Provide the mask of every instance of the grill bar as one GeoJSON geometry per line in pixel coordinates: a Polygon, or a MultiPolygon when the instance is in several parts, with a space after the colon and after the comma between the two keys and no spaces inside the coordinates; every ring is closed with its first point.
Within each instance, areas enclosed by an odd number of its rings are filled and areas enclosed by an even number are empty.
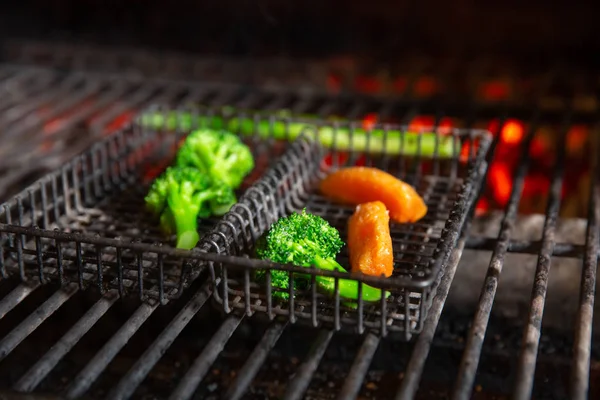
{"type": "Polygon", "coordinates": [[[264,362],[269,353],[274,346],[286,327],[288,323],[280,323],[276,322],[271,324],[264,334],[261,340],[255,348],[242,368],[234,381],[229,388],[225,396],[226,399],[237,400],[241,397],[264,362]]]}
{"type": "Polygon", "coordinates": [[[177,315],[142,356],[138,360],[129,371],[111,391],[107,398],[116,399],[122,399],[129,398],[154,366],[159,360],[170,345],[202,307],[210,296],[212,292],[209,284],[207,282],[182,310],[177,315]]]}
{"type": "Polygon", "coordinates": [[[320,332],[305,360],[299,368],[293,380],[288,384],[284,398],[287,400],[297,400],[301,398],[307,389],[314,374],[333,336],[334,332],[329,330],[320,332]]]}
{"type": "Polygon", "coordinates": [[[97,352],[95,356],[81,371],[73,380],[73,381],[66,391],[65,397],[69,399],[79,398],[85,393],[114,357],[121,350],[140,327],[149,317],[156,308],[157,304],[151,305],[147,303],[143,303],[109,341],[97,352]]]}
{"type": "MultiPolygon", "coordinates": [[[[509,239],[507,243],[507,247],[506,251],[509,253],[526,254],[539,254],[542,247],[542,240],[521,240],[509,239]]],[[[557,242],[554,247],[552,254],[553,257],[573,258],[584,258],[587,247],[584,245],[557,242]]],[[[487,251],[493,251],[496,249],[498,238],[473,237],[469,237],[465,245],[465,249],[487,251]]],[[[600,257],[600,248],[596,254],[600,257]]]]}
{"type": "Polygon", "coordinates": [[[231,316],[223,322],[218,331],[213,336],[199,356],[197,357],[192,365],[169,398],[173,400],[186,399],[191,398],[200,383],[218,356],[224,348],[227,342],[239,325],[242,319],[236,316],[231,316]]]}
{"type": "MultiPolygon", "coordinates": [[[[560,135],[557,148],[558,154],[555,171],[553,175],[551,189],[543,232],[543,245],[538,259],[527,324],[525,328],[522,350],[517,369],[515,392],[515,399],[527,399],[531,398],[538,349],[541,332],[541,327],[548,282],[548,277],[551,265],[551,256],[554,242],[556,223],[560,206],[564,172],[565,167],[566,143],[567,128],[565,127],[560,135]]],[[[567,123],[569,118],[567,115],[567,123]]]]}
{"type": "Polygon", "coordinates": [[[27,101],[23,103],[19,101],[9,103],[9,107],[3,110],[3,114],[1,118],[3,126],[13,123],[28,113],[35,111],[36,108],[40,107],[45,103],[56,101],[62,96],[68,95],[69,91],[73,89],[78,81],[81,77],[75,75],[68,78],[63,82],[59,84],[59,88],[52,90],[54,80],[49,76],[45,79],[41,81],[38,80],[36,85],[27,87],[26,93],[28,97],[27,101]]]}
{"type": "Polygon", "coordinates": [[[582,400],[588,398],[589,374],[592,343],[591,344],[596,279],[597,273],[600,230],[600,175],[598,170],[600,166],[600,142],[598,135],[594,135],[595,145],[590,146],[592,161],[592,186],[590,190],[589,199],[588,222],[586,236],[586,249],[581,281],[579,306],[577,318],[571,379],[570,398],[574,400],[582,400]]]}
{"type": "Polygon", "coordinates": [[[453,395],[453,399],[470,399],[477,369],[492,307],[497,288],[499,277],[502,271],[505,256],[507,252],[514,222],[517,216],[518,206],[520,200],[525,178],[529,164],[529,160],[527,156],[531,142],[535,134],[538,118],[537,114],[532,117],[531,127],[522,145],[521,154],[521,162],[513,178],[513,187],[507,209],[502,222],[495,249],[491,259],[479,300],[479,305],[467,341],[465,350],[462,359],[453,395]]]}
{"type": "Polygon", "coordinates": [[[4,359],[12,351],[30,334],[36,329],[73,295],[78,291],[77,285],[72,284],[63,289],[56,292],[37,309],[34,313],[30,314],[27,318],[0,341],[0,360],[4,359]]]}
{"type": "MultiPolygon", "coordinates": [[[[464,248],[465,240],[464,235],[458,242],[455,249],[451,253],[445,272],[441,279],[427,317],[425,320],[423,328],[417,339],[403,378],[395,398],[398,400],[406,400],[413,399],[418,389],[418,385],[428,356],[439,319],[460,259],[464,248]]],[[[468,228],[468,223],[464,225],[468,228]]]]}
{"type": "Polygon", "coordinates": [[[14,386],[13,389],[20,392],[32,392],[37,386],[58,363],[78,342],[110,308],[118,298],[118,293],[115,291],[111,291],[97,301],[74,326],[35,364],[30,368],[14,386]]]}
{"type": "Polygon", "coordinates": [[[337,398],[340,400],[351,399],[355,399],[357,396],[366,375],[371,362],[380,342],[380,337],[370,333],[367,334],[363,343],[355,359],[350,371],[340,392],[337,398]]]}
{"type": "Polygon", "coordinates": [[[31,293],[37,288],[39,287],[39,283],[31,286],[23,284],[19,285],[15,288],[7,295],[0,302],[0,320],[9,312],[15,307],[19,304],[31,293]]]}

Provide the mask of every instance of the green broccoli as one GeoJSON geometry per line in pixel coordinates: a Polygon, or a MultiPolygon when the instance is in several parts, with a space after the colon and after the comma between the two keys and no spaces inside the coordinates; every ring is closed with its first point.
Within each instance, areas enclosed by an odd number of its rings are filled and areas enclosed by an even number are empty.
{"type": "MultiPolygon", "coordinates": [[[[304,209],[301,213],[294,213],[275,222],[263,238],[257,242],[256,251],[257,256],[262,259],[284,264],[293,264],[308,267],[313,265],[317,268],[332,271],[346,271],[343,267],[338,264],[335,258],[344,244],[340,237],[339,232],[321,217],[308,213],[304,209]]],[[[358,282],[354,280],[339,279],[339,292],[341,297],[354,300],[358,299],[358,282]]],[[[272,286],[284,289],[289,289],[289,279],[287,271],[272,270],[272,286]]],[[[381,297],[381,290],[367,285],[363,283],[362,292],[364,301],[378,301],[381,297]]],[[[330,277],[316,276],[316,282],[320,288],[329,293],[334,291],[335,279],[330,277]]],[[[280,295],[281,298],[289,298],[289,292],[288,296],[280,295]]]]}
{"type": "Polygon", "coordinates": [[[222,183],[212,181],[208,175],[192,167],[170,167],[153,182],[145,199],[147,209],[155,215],[160,217],[161,228],[165,234],[177,234],[177,248],[188,249],[194,248],[200,238],[197,230],[197,219],[209,217],[213,215],[220,216],[226,213],[236,201],[235,194],[230,187],[222,183]]]}
{"type": "Polygon", "coordinates": [[[240,186],[244,178],[254,167],[254,160],[251,150],[241,140],[237,135],[223,130],[201,129],[193,132],[189,135],[180,149],[177,156],[176,164],[180,166],[190,166],[196,168],[210,176],[213,180],[222,182],[236,190],[240,186]]]}

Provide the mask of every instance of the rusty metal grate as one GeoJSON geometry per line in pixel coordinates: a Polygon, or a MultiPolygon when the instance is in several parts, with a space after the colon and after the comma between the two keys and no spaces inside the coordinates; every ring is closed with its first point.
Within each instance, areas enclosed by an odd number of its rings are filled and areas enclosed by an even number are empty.
{"type": "MultiPolygon", "coordinates": [[[[563,150],[567,129],[571,124],[584,123],[596,128],[597,114],[593,111],[547,107],[542,104],[524,106],[483,104],[473,101],[445,101],[441,99],[419,102],[410,99],[387,101],[358,96],[332,99],[319,95],[305,97],[289,91],[253,90],[238,87],[113,77],[81,73],[81,86],[77,86],[77,75],[47,70],[2,66],[0,70],[0,114],[3,130],[7,120],[19,135],[30,135],[31,141],[20,141],[8,154],[23,150],[21,160],[28,160],[25,168],[16,169],[19,156],[2,163],[3,182],[21,183],[24,174],[54,169],[62,161],[57,155],[72,141],[81,148],[104,133],[106,126],[122,113],[162,99],[165,103],[202,102],[217,106],[225,104],[261,109],[289,108],[296,112],[313,112],[323,116],[339,114],[352,118],[373,111],[408,122],[417,114],[430,112],[438,123],[445,116],[460,118],[464,127],[475,127],[480,118],[491,117],[524,119],[528,124],[501,229],[496,239],[462,236],[451,256],[449,266],[440,284],[421,333],[410,347],[403,349],[410,355],[401,375],[395,375],[389,384],[399,399],[415,398],[428,360],[435,355],[436,330],[464,248],[494,250],[470,331],[466,334],[462,360],[453,389],[446,391],[446,398],[468,399],[481,381],[477,372],[485,346],[484,339],[492,307],[507,253],[522,252],[539,256],[521,353],[512,365],[519,378],[500,392],[521,399],[543,391],[544,382],[538,380],[540,335],[548,277],[552,275],[552,263],[559,257],[579,258],[582,264],[578,320],[571,333],[574,340],[568,398],[582,399],[592,395],[595,381],[590,376],[592,345],[592,328],[598,249],[600,180],[597,174],[599,149],[596,143],[583,156],[591,160],[593,174],[588,187],[587,238],[584,246],[556,242],[554,238],[557,217],[562,205],[560,193],[568,167],[563,150]],[[551,160],[554,166],[542,240],[526,241],[512,240],[526,176],[533,162],[529,155],[540,126],[549,122],[558,123],[560,127],[556,140],[557,157],[551,160]],[[36,133],[76,102],[75,97],[98,92],[105,93],[111,100],[103,106],[90,105],[71,119],[65,114],[66,125],[43,136],[36,133]],[[32,102],[50,104],[49,110],[40,117],[31,112],[32,102]],[[111,90],[112,79],[124,81],[125,93],[121,97],[111,90]],[[48,146],[48,157],[43,160],[31,149],[48,146]],[[92,132],[85,137],[74,132],[92,132]],[[91,115],[96,116],[95,123],[88,122],[91,115]],[[62,87],[54,82],[67,82],[62,87]]],[[[106,326],[105,316],[119,309],[116,290],[92,298],[81,312],[49,340],[56,346],[36,348],[33,343],[52,332],[52,319],[81,294],[75,287],[48,288],[2,280],[0,307],[2,338],[0,342],[0,370],[7,372],[1,379],[3,389],[21,392],[60,393],[72,399],[84,394],[114,399],[142,396],[145,381],[164,361],[164,354],[195,320],[208,321],[203,314],[212,296],[209,285],[196,288],[176,312],[148,333],[154,317],[160,313],[155,306],[144,304],[135,308],[105,335],[92,352],[80,357],[65,382],[52,386],[54,369],[60,369],[66,359],[75,364],[73,355],[82,353],[86,336],[106,326]],[[111,363],[145,334],[151,337],[127,367],[115,375],[111,363]],[[29,360],[26,370],[19,366],[19,360],[29,360]],[[36,357],[19,358],[33,349],[36,357]],[[30,310],[19,319],[19,310],[30,310]],[[113,386],[108,394],[104,389],[113,386]]],[[[189,398],[196,392],[207,393],[204,384],[214,372],[212,368],[243,323],[244,317],[231,316],[220,320],[200,347],[195,347],[187,368],[169,389],[156,397],[189,398]]],[[[226,398],[239,398],[250,389],[279,342],[296,329],[274,321],[257,340],[229,382],[226,398]]],[[[285,365],[296,374],[288,382],[286,398],[301,398],[314,384],[327,349],[335,348],[340,340],[331,330],[311,337],[312,348],[303,355],[298,364],[285,365]]],[[[366,333],[352,363],[342,376],[344,380],[331,397],[352,398],[368,389],[366,378],[377,351],[385,346],[386,339],[366,333]]],[[[531,97],[539,100],[549,92],[556,77],[553,70],[531,97]]],[[[563,96],[569,105],[573,97],[563,96]]],[[[495,141],[495,151],[502,144],[495,141]]],[[[10,185],[2,187],[5,194],[10,185]]]]}

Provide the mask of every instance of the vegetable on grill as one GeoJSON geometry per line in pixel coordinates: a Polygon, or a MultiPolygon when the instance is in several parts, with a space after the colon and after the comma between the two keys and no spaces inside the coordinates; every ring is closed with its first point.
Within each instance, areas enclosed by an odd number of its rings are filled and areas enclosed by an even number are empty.
{"type": "Polygon", "coordinates": [[[379,201],[375,201],[361,204],[357,206],[354,213],[348,220],[348,246],[351,269],[354,272],[362,273],[366,275],[388,277],[392,275],[393,269],[393,248],[389,225],[389,213],[384,204],[379,201]]]}
{"type": "MultiPolygon", "coordinates": [[[[201,125],[213,129],[223,129],[249,136],[256,135],[262,138],[272,138],[280,140],[294,140],[304,133],[307,137],[316,138],[323,147],[336,149],[340,151],[362,151],[372,153],[384,153],[390,155],[424,156],[428,157],[453,158],[459,155],[461,145],[459,139],[455,139],[451,136],[443,136],[430,132],[420,133],[391,129],[386,132],[379,128],[368,130],[358,128],[351,130],[347,127],[319,126],[309,122],[294,121],[286,122],[280,119],[271,120],[266,118],[256,120],[252,117],[223,117],[216,115],[211,116],[201,115],[195,116],[190,113],[180,112],[170,112],[166,115],[159,112],[142,114],[140,121],[143,126],[159,129],[163,128],[189,130],[201,125]]],[[[317,118],[303,118],[308,120],[317,118]]]]}
{"type": "MultiPolygon", "coordinates": [[[[284,264],[293,264],[306,267],[313,265],[317,268],[332,271],[347,271],[334,259],[344,244],[340,237],[339,232],[324,219],[316,215],[308,213],[304,210],[300,213],[293,213],[286,217],[282,217],[272,225],[268,232],[259,239],[256,248],[256,254],[261,259],[284,264]]],[[[339,292],[341,297],[352,300],[358,299],[358,281],[339,278],[339,292]]],[[[289,279],[287,271],[271,270],[272,286],[282,289],[289,289],[289,279]]],[[[363,283],[362,290],[362,298],[366,301],[378,301],[381,297],[381,290],[363,283]]],[[[319,288],[328,293],[333,293],[335,286],[335,279],[331,277],[316,276],[315,280],[319,288]]],[[[294,283],[296,288],[297,280],[306,281],[307,275],[300,274],[295,276],[294,283]]],[[[289,293],[279,292],[278,297],[288,299],[289,293]]],[[[263,277],[265,272],[261,271],[258,276],[263,277]]],[[[386,291],[386,297],[390,294],[386,291]]]]}
{"type": "Polygon", "coordinates": [[[385,204],[393,221],[400,223],[413,223],[424,217],[429,209],[421,197],[412,186],[404,182],[392,175],[379,169],[370,167],[347,167],[339,169],[328,175],[320,181],[320,190],[323,195],[332,200],[347,204],[357,204],[375,201],[380,201],[385,204]]]}
{"type": "Polygon", "coordinates": [[[236,201],[236,197],[231,187],[221,182],[212,180],[208,175],[197,169],[190,167],[176,167],[169,168],[153,182],[145,199],[147,209],[160,219],[160,225],[163,232],[168,235],[176,234],[177,238],[176,248],[187,249],[193,249],[199,240],[199,235],[197,231],[197,219],[213,216],[220,216],[226,213],[236,201]]]}
{"type": "Polygon", "coordinates": [[[223,130],[200,129],[193,132],[188,136],[178,152],[176,161],[176,165],[194,167],[206,174],[214,181],[221,182],[235,189],[239,187],[245,177],[254,167],[254,160],[251,150],[240,139],[237,135],[223,130]]]}

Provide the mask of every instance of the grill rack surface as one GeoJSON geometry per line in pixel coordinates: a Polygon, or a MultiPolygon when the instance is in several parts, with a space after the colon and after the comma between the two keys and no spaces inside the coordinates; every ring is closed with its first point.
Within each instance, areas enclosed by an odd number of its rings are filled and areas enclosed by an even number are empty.
{"type": "MultiPolygon", "coordinates": [[[[556,243],[551,234],[561,197],[552,197],[546,215],[550,234],[543,240],[520,241],[512,235],[526,175],[532,161],[526,154],[541,125],[547,121],[563,122],[562,133],[572,123],[597,124],[597,112],[567,109],[574,105],[569,91],[559,94],[564,101],[559,108],[549,108],[536,101],[544,97],[563,74],[554,67],[541,76],[530,96],[533,103],[522,106],[480,103],[475,100],[457,104],[440,100],[419,102],[414,99],[402,99],[389,103],[355,97],[348,103],[338,98],[316,99],[288,98],[282,93],[272,96],[259,91],[229,91],[221,87],[197,86],[187,83],[170,92],[165,82],[149,82],[127,95],[122,104],[112,109],[95,108],[105,124],[125,106],[133,107],[148,99],[135,95],[145,93],[154,98],[165,96],[177,103],[183,98],[205,100],[207,95],[217,103],[227,98],[239,105],[257,103],[279,106],[288,102],[293,110],[300,112],[310,107],[323,116],[338,112],[346,115],[373,110],[383,115],[399,115],[406,123],[419,112],[435,113],[437,123],[445,116],[462,118],[466,126],[472,126],[478,118],[501,117],[497,132],[501,131],[506,118],[521,118],[528,122],[527,140],[522,143],[522,151],[502,226],[496,238],[462,237],[453,251],[446,272],[439,286],[422,333],[414,343],[397,351],[410,360],[400,368],[404,373],[389,378],[387,386],[401,400],[427,395],[428,389],[422,386],[431,381],[426,368],[443,350],[439,342],[444,333],[438,322],[449,312],[442,312],[463,248],[495,250],[482,290],[482,298],[475,310],[476,316],[470,331],[460,336],[466,340],[460,374],[465,378],[454,383],[454,392],[445,391],[441,398],[466,399],[476,392],[499,390],[486,385],[485,376],[496,373],[494,368],[483,371],[490,357],[488,340],[497,332],[498,321],[493,318],[491,310],[508,253],[536,254],[547,260],[568,257],[580,259],[584,270],[573,273],[581,278],[578,318],[571,332],[578,346],[563,358],[564,373],[555,377],[561,379],[571,373],[568,383],[556,378],[548,385],[546,365],[553,363],[544,352],[543,340],[553,337],[547,329],[538,330],[542,338],[534,336],[521,346],[528,357],[510,359],[510,366],[525,365],[519,370],[527,379],[516,387],[508,376],[501,381],[506,383],[499,391],[520,398],[529,398],[531,393],[541,397],[584,399],[598,394],[598,371],[591,333],[594,305],[600,217],[600,180],[598,174],[598,142],[588,149],[595,173],[589,183],[588,233],[586,244],[556,243]],[[150,89],[154,83],[158,89],[153,95],[150,89]]],[[[53,394],[61,393],[70,398],[87,395],[96,398],[117,398],[140,397],[144,387],[153,381],[152,373],[160,371],[164,355],[185,329],[201,329],[190,322],[204,320],[199,314],[211,294],[210,288],[193,289],[191,298],[184,300],[179,313],[168,318],[171,322],[155,326],[158,330],[129,365],[127,372],[109,373],[109,364],[120,357],[127,342],[136,342],[147,329],[143,324],[158,313],[156,306],[144,305],[135,309],[93,349],[89,359],[79,361],[75,370],[59,386],[53,386],[52,375],[69,356],[81,352],[82,338],[107,328],[101,317],[115,311],[117,292],[111,291],[95,298],[91,306],[64,326],[64,331],[52,339],[52,318],[80,291],[46,285],[47,295],[39,296],[42,287],[0,280],[6,294],[0,300],[0,321],[5,333],[0,342],[0,368],[14,373],[2,375],[2,395],[18,398],[22,392],[29,398],[54,398],[53,394]],[[28,372],[17,367],[25,362],[22,356],[41,337],[48,337],[48,347],[39,348],[39,359],[29,360],[28,372]],[[93,385],[106,375],[110,386],[118,383],[110,395],[93,385]],[[21,320],[16,316],[26,303],[32,314],[21,320]]],[[[191,364],[184,364],[184,379],[174,379],[175,389],[170,388],[159,397],[190,398],[195,393],[210,393],[206,386],[215,372],[213,365],[221,350],[241,327],[243,318],[233,315],[222,322],[202,349],[185,349],[194,359],[191,364]]],[[[340,374],[341,384],[335,388],[334,398],[349,399],[368,392],[367,380],[375,354],[382,350],[384,343],[375,336],[365,335],[361,345],[348,353],[354,360],[340,374]]],[[[297,399],[314,388],[325,349],[337,348],[339,340],[332,331],[326,330],[311,340],[314,349],[301,355],[300,364],[289,368],[295,372],[284,398],[297,399]]],[[[268,329],[229,382],[230,398],[239,398],[253,387],[252,382],[275,345],[292,329],[288,326],[268,329]]],[[[32,77],[55,76],[55,71],[38,69],[3,67],[1,74],[6,90],[18,81],[23,83],[23,92],[4,91],[0,104],[21,111],[29,106],[25,100],[41,99],[25,81],[32,77]]],[[[552,177],[554,182],[561,178],[565,167],[553,159],[557,173],[552,177]]],[[[53,89],[53,80],[40,80],[34,87],[53,89]]],[[[62,140],[73,132],[65,128],[50,138],[62,140]]],[[[536,298],[536,319],[546,306],[536,298]]],[[[84,116],[79,114],[66,120],[71,127],[84,116]]],[[[547,288],[548,281],[541,279],[535,290],[547,288]]],[[[557,140],[557,149],[564,148],[564,135],[557,140]]],[[[91,81],[104,78],[90,75],[81,77],[91,81]]],[[[78,93],[76,88],[66,94],[65,100],[78,93]]],[[[546,264],[541,272],[545,276],[552,273],[546,264]]]]}

